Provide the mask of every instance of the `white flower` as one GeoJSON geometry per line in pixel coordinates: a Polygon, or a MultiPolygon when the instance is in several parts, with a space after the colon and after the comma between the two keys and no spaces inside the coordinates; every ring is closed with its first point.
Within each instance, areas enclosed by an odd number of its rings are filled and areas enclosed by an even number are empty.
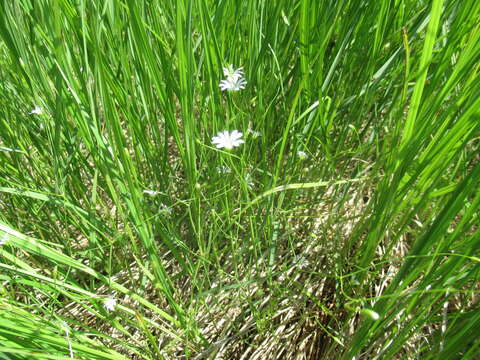
{"type": "Polygon", "coordinates": [[[243,67],[236,69],[233,68],[233,65],[229,65],[228,67],[223,67],[223,70],[224,74],[227,78],[228,79],[238,80],[239,78],[243,77],[243,67]]]}
{"type": "Polygon", "coordinates": [[[224,165],[220,165],[222,166],[217,166],[216,169],[219,174],[229,174],[231,173],[231,169],[228,166],[224,165]]]}
{"type": "Polygon", "coordinates": [[[308,156],[305,152],[301,151],[298,151],[297,153],[298,157],[302,160],[304,160],[308,158],[308,156]]]}
{"type": "Polygon", "coordinates": [[[247,83],[245,79],[243,78],[234,79],[232,78],[228,78],[226,79],[221,81],[219,85],[222,91],[238,91],[245,88],[246,83],[247,83]]]}
{"type": "Polygon", "coordinates": [[[227,130],[226,130],[222,132],[218,132],[217,135],[212,138],[212,143],[215,144],[217,148],[221,148],[232,149],[232,148],[240,146],[245,141],[241,139],[241,138],[243,134],[237,130],[233,130],[231,133],[227,130]]]}
{"type": "Polygon", "coordinates": [[[39,106],[35,106],[35,107],[31,112],[30,110],[29,114],[34,114],[39,115],[43,114],[43,108],[39,106]]]}
{"type": "Polygon", "coordinates": [[[104,308],[108,311],[114,311],[117,303],[116,299],[112,297],[111,297],[104,299],[104,308]]]}
{"type": "Polygon", "coordinates": [[[238,91],[245,88],[247,82],[243,76],[243,72],[242,67],[234,70],[233,65],[229,65],[228,67],[224,67],[223,70],[226,79],[220,81],[219,85],[222,91],[228,90],[229,91],[238,91]]]}

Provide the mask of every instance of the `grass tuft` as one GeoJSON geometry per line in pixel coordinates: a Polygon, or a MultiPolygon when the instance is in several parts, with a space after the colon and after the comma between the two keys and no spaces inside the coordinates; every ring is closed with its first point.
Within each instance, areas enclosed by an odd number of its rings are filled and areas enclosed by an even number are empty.
{"type": "Polygon", "coordinates": [[[19,0],[0,3],[0,359],[460,359],[476,359],[480,345],[479,285],[480,135],[480,1],[470,0],[221,1],[19,0]]]}

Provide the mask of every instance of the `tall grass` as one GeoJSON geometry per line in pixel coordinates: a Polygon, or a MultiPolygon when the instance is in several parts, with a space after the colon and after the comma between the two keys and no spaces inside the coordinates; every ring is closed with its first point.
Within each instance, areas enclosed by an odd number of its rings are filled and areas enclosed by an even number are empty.
{"type": "Polygon", "coordinates": [[[173,359],[177,358],[246,359],[474,359],[480,350],[479,272],[480,90],[480,2],[473,0],[392,1],[182,0],[174,1],[2,0],[0,4],[0,293],[0,359],[173,359]],[[222,92],[218,85],[228,64],[244,68],[247,85],[242,91],[222,92]],[[217,149],[210,140],[219,130],[241,130],[245,143],[233,150],[217,149]],[[105,299],[116,299],[113,312],[105,306],[105,299]]]}

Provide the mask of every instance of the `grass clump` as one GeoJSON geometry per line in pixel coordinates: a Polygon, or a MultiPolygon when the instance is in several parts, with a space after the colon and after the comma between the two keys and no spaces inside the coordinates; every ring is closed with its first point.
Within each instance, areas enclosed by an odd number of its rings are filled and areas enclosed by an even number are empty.
{"type": "Polygon", "coordinates": [[[429,359],[474,359],[479,350],[479,238],[480,3],[474,0],[390,1],[249,0],[245,1],[154,1],[20,0],[0,3],[0,279],[0,359],[429,359]]]}

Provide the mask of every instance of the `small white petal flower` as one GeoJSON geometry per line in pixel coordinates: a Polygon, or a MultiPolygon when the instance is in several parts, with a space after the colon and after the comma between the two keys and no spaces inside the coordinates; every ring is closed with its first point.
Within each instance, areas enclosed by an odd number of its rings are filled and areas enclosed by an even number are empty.
{"type": "Polygon", "coordinates": [[[32,114],[40,115],[43,114],[43,108],[39,106],[35,106],[35,108],[31,111],[29,112],[30,116],[32,114]]]}
{"type": "Polygon", "coordinates": [[[228,90],[229,91],[238,91],[245,88],[247,82],[243,76],[243,68],[234,69],[232,64],[227,67],[224,67],[223,70],[226,79],[222,80],[219,85],[222,91],[228,90]]]}
{"type": "Polygon", "coordinates": [[[243,78],[233,79],[235,78],[228,78],[226,79],[221,81],[219,85],[222,91],[238,91],[245,88],[246,83],[247,83],[245,79],[243,78]]]}
{"type": "Polygon", "coordinates": [[[117,302],[115,298],[111,297],[104,299],[104,308],[108,311],[114,311],[117,304],[117,302]]]}
{"type": "Polygon", "coordinates": [[[228,67],[223,67],[223,70],[224,74],[227,78],[228,79],[232,79],[236,80],[242,77],[243,77],[243,67],[236,69],[233,68],[233,65],[229,65],[228,67]]]}
{"type": "Polygon", "coordinates": [[[308,158],[308,156],[305,152],[301,151],[298,151],[297,153],[298,157],[302,160],[304,160],[308,158]]]}
{"type": "Polygon", "coordinates": [[[212,138],[212,143],[216,145],[216,147],[220,149],[221,148],[232,149],[232,148],[240,146],[245,141],[241,138],[243,134],[237,130],[233,130],[231,133],[227,130],[226,130],[222,132],[218,132],[217,135],[212,138]]]}
{"type": "Polygon", "coordinates": [[[217,166],[216,169],[219,174],[229,174],[231,173],[231,169],[228,166],[224,165],[220,165],[222,166],[217,166]]]}

